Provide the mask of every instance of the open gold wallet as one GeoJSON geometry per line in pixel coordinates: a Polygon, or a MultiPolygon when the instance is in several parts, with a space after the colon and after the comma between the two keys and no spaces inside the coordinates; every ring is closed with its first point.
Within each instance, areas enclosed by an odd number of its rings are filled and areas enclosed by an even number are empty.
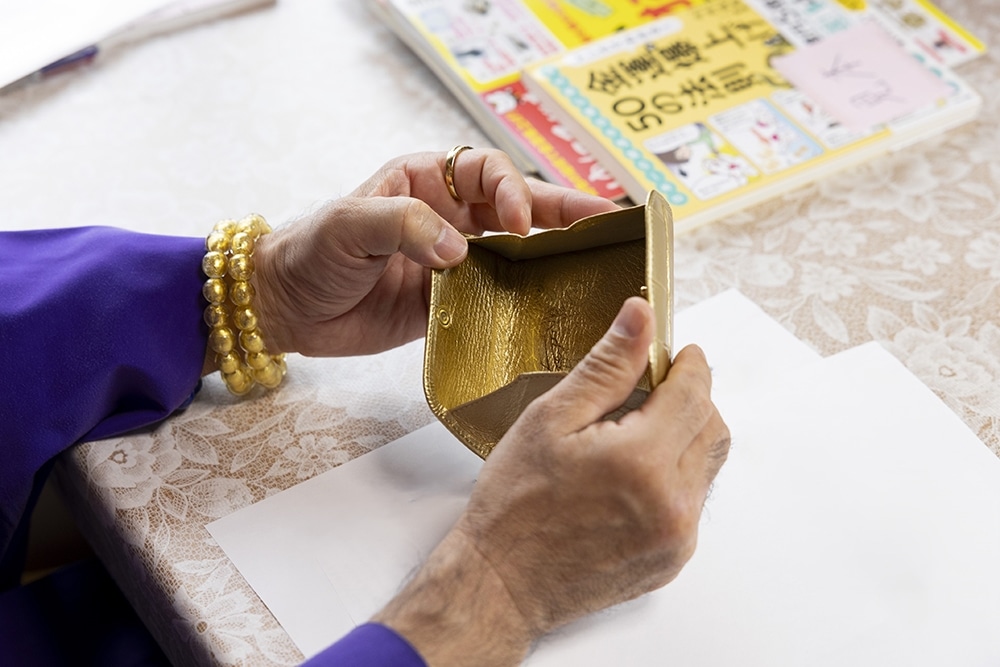
{"type": "Polygon", "coordinates": [[[657,324],[646,373],[630,398],[611,418],[637,407],[667,374],[672,350],[673,286],[673,231],[671,210],[663,196],[652,190],[645,204],[584,218],[563,229],[548,230],[524,237],[508,233],[469,238],[469,255],[459,266],[432,273],[429,323],[425,345],[424,388],[428,404],[439,420],[464,444],[484,459],[529,403],[562,379],[606,332],[627,297],[643,294],[653,307],[657,324]]]}

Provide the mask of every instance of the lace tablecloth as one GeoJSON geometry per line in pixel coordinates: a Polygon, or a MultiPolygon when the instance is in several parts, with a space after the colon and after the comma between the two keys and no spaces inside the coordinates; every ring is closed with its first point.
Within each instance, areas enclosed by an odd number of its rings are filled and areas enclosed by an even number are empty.
{"type": "MultiPolygon", "coordinates": [[[[349,191],[393,155],[419,150],[442,150],[459,143],[485,145],[487,141],[429,72],[375,20],[363,2],[282,0],[276,7],[127,47],[87,69],[0,97],[0,226],[11,229],[106,223],[145,231],[202,236],[216,220],[258,210],[275,223],[349,191]]],[[[986,99],[978,121],[676,239],[676,296],[679,309],[735,286],[824,356],[873,339],[883,343],[965,420],[987,446],[1000,455],[1000,128],[1000,16],[991,0],[941,0],[940,5],[989,44],[990,52],[959,70],[986,99]]],[[[89,539],[175,664],[294,665],[303,657],[203,528],[206,523],[371,450],[431,421],[420,387],[422,343],[373,357],[323,360],[291,357],[287,382],[278,391],[245,401],[230,398],[217,378],[209,378],[190,409],[149,432],[77,447],[61,459],[59,478],[89,539]]]]}

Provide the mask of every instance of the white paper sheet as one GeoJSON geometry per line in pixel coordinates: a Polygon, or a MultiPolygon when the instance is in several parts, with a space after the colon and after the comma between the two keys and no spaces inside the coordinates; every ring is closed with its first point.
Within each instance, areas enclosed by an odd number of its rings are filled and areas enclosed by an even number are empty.
{"type": "Polygon", "coordinates": [[[118,44],[148,37],[269,4],[276,0],[29,0],[3,7],[0,19],[0,89],[86,48],[95,47],[100,51],[118,44]]]}
{"type": "Polygon", "coordinates": [[[1000,566],[1000,462],[944,404],[877,343],[870,343],[806,367],[757,392],[749,393],[725,414],[734,438],[730,457],[716,481],[702,521],[697,553],[675,582],[651,595],[569,627],[540,646],[527,665],[657,664],[695,666],[923,666],[1000,664],[1000,566]]]}
{"type": "Polygon", "coordinates": [[[683,310],[675,316],[675,354],[688,344],[697,344],[705,351],[713,376],[713,400],[724,415],[731,399],[741,400],[744,394],[754,390],[770,379],[788,371],[821,359],[820,355],[769,316],[757,305],[737,290],[730,289],[683,310]]]}
{"type": "Polygon", "coordinates": [[[124,25],[166,3],[166,0],[92,0],[88,2],[76,0],[33,0],[13,3],[3,8],[3,17],[0,21],[0,88],[7,85],[83,48],[93,45],[124,25]]]}
{"type": "MultiPolygon", "coordinates": [[[[527,661],[529,665],[677,664],[682,665],[1000,665],[1000,643],[992,641],[1000,616],[1000,462],[938,399],[886,352],[874,343],[823,361],[737,293],[727,293],[678,315],[677,341],[699,340],[714,367],[716,399],[735,437],[732,453],[706,506],[698,551],[678,579],[662,590],[575,623],[547,638],[527,661]]],[[[208,529],[307,656],[317,652],[378,610],[460,514],[481,462],[435,423],[354,461],[210,524],[208,529]]]]}

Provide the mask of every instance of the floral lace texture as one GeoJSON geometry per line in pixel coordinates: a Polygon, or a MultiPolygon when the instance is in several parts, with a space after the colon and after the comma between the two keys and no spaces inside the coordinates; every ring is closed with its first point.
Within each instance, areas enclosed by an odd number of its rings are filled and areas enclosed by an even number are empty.
{"type": "MultiPolygon", "coordinates": [[[[96,222],[199,237],[211,223],[236,211],[259,210],[275,221],[292,217],[324,198],[345,194],[391,157],[404,152],[487,142],[436,80],[360,3],[281,1],[274,8],[134,45],[95,67],[0,97],[0,218],[35,227],[96,222]],[[280,42],[280,48],[246,47],[280,42]]],[[[676,239],[676,306],[681,309],[734,286],[825,356],[874,339],[882,343],[964,420],[993,451],[1000,454],[1000,125],[1000,43],[988,43],[989,52],[958,70],[985,99],[979,119],[933,139],[881,157],[676,239]]],[[[79,446],[60,459],[59,479],[88,538],[176,665],[296,665],[303,657],[205,530],[205,524],[365,453],[432,421],[421,390],[422,342],[396,350],[367,358],[313,359],[290,355],[288,376],[278,390],[246,400],[235,399],[211,376],[189,409],[148,432],[79,446]]],[[[993,0],[939,0],[940,7],[988,42],[1000,34],[1000,17],[993,0]]]]}

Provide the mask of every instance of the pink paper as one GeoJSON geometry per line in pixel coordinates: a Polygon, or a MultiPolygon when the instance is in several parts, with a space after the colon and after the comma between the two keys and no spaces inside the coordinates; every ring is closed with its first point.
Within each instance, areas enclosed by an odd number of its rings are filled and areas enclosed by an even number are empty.
{"type": "Polygon", "coordinates": [[[785,56],[775,58],[772,64],[789,82],[813,99],[823,109],[849,129],[860,131],[894,120],[941,100],[949,94],[950,88],[900,45],[874,21],[865,21],[785,56]]]}

